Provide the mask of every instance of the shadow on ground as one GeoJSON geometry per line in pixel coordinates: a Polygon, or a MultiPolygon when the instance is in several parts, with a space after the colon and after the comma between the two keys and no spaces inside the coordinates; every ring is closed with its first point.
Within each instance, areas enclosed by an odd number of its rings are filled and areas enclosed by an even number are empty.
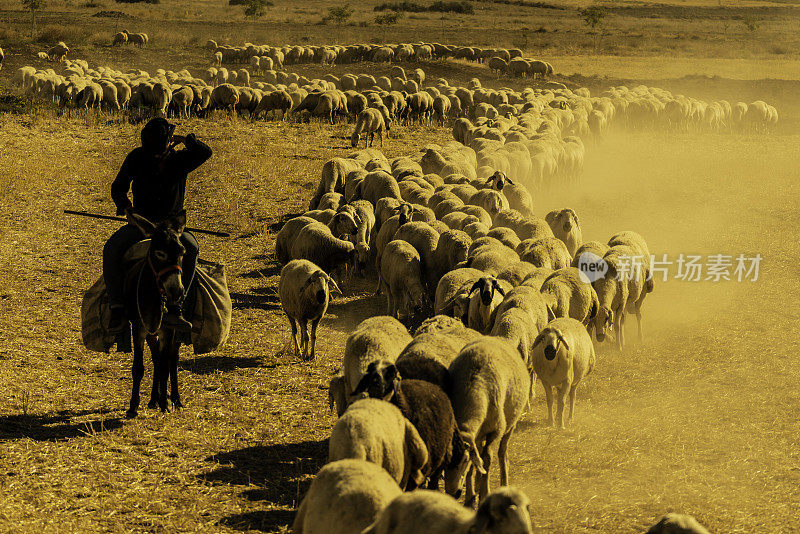
{"type": "Polygon", "coordinates": [[[277,506],[295,507],[307,490],[313,476],[322,466],[327,455],[327,440],[293,443],[251,447],[218,454],[208,458],[208,462],[215,462],[220,464],[215,470],[199,476],[206,481],[217,484],[227,484],[258,487],[244,491],[243,496],[252,501],[266,501],[277,506]]]}
{"type": "Polygon", "coordinates": [[[241,357],[221,355],[215,356],[200,356],[184,360],[179,362],[180,368],[198,375],[202,375],[212,373],[216,371],[233,371],[238,369],[259,367],[263,363],[261,358],[257,357],[241,357]]]}
{"type": "Polygon", "coordinates": [[[36,441],[56,441],[70,439],[117,429],[122,426],[122,419],[118,417],[106,418],[103,413],[92,411],[63,411],[54,414],[36,415],[26,415],[22,414],[0,417],[0,442],[26,438],[36,441]],[[82,420],[72,422],[78,418],[82,420]]]}

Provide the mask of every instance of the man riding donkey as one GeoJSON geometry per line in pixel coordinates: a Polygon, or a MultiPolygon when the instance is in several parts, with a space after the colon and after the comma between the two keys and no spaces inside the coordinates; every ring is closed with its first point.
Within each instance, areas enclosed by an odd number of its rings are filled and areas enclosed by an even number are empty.
{"type": "Polygon", "coordinates": [[[153,118],[141,130],[141,145],[129,153],[111,187],[112,198],[117,208],[117,215],[125,215],[129,222],[110,237],[103,250],[103,276],[108,295],[110,311],[109,333],[120,333],[128,324],[125,309],[125,269],[123,257],[132,246],[146,237],[142,229],[143,224],[154,225],[168,222],[180,228],[180,243],[184,248],[182,265],[174,266],[174,270],[180,270],[183,293],[177,298],[165,299],[166,312],[160,326],[180,332],[190,332],[192,325],[182,315],[183,298],[194,278],[199,249],[196,237],[184,228],[186,219],[184,205],[187,175],[211,157],[213,151],[191,133],[185,136],[173,135],[175,126],[163,118],[153,118]],[[174,150],[181,142],[185,148],[181,150],[174,150]],[[127,195],[132,190],[132,202],[127,195]]]}

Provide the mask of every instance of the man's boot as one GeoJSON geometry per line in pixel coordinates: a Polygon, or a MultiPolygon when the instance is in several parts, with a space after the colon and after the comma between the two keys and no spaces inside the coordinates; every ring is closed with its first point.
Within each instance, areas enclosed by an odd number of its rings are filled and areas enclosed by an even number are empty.
{"type": "Polygon", "coordinates": [[[192,324],[182,316],[182,310],[180,305],[171,305],[167,307],[167,311],[162,320],[162,326],[172,329],[178,332],[191,332],[192,324]]]}
{"type": "Polygon", "coordinates": [[[126,316],[124,306],[118,305],[112,305],[110,308],[110,318],[108,326],[108,332],[115,335],[121,333],[128,324],[128,320],[126,316]]]}

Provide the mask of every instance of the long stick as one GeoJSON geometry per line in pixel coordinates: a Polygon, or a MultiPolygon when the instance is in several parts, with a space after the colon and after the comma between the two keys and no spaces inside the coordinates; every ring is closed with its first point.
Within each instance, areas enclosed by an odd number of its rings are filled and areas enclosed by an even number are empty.
{"type": "MultiPolygon", "coordinates": [[[[76,215],[98,219],[118,221],[123,222],[128,222],[126,218],[115,216],[111,216],[81,211],[68,210],[64,210],[64,214],[76,215]]],[[[187,227],[185,229],[192,232],[220,237],[230,237],[230,233],[187,227]]]]}

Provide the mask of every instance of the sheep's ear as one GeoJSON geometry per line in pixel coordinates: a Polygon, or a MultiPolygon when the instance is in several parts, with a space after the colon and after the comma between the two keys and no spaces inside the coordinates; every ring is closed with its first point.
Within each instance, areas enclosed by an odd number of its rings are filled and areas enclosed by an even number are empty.
{"type": "Polygon", "coordinates": [[[468,294],[469,295],[471,296],[476,290],[480,290],[484,287],[485,283],[485,279],[481,278],[481,279],[477,280],[471,288],[468,294]]]}
{"type": "Polygon", "coordinates": [[[492,283],[496,291],[499,292],[504,298],[506,295],[506,293],[499,283],[499,281],[495,279],[493,279],[492,283]]]}
{"type": "Polygon", "coordinates": [[[542,332],[538,334],[531,348],[534,349],[541,343],[544,337],[543,332],[542,332]]]}
{"type": "Polygon", "coordinates": [[[369,384],[370,374],[368,373],[363,376],[359,382],[355,389],[350,396],[360,395],[366,391],[369,384]]]}
{"type": "Polygon", "coordinates": [[[343,296],[343,293],[333,278],[329,276],[327,276],[327,280],[331,289],[341,296],[343,296]]]}
{"type": "Polygon", "coordinates": [[[515,182],[513,182],[510,178],[506,177],[506,181],[511,184],[514,185],[516,185],[515,182]]]}
{"type": "Polygon", "coordinates": [[[548,323],[549,322],[555,319],[555,314],[551,307],[548,305],[546,305],[548,319],[548,323]]]}
{"type": "Polygon", "coordinates": [[[556,330],[555,332],[559,341],[563,344],[567,351],[569,351],[570,347],[560,330],[556,330]]]}
{"type": "Polygon", "coordinates": [[[607,321],[613,324],[614,320],[614,311],[609,308],[605,308],[608,310],[607,321]]]}

